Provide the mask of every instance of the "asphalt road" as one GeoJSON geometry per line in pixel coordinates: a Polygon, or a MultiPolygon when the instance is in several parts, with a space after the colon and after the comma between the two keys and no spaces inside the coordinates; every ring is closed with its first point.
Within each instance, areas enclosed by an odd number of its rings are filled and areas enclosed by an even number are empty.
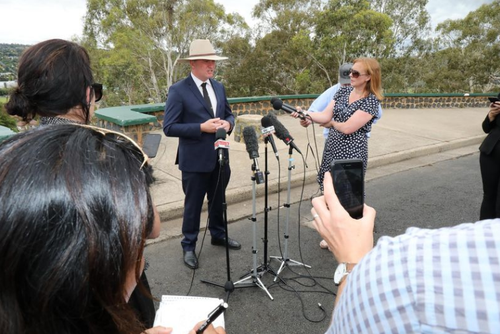
{"type": "MultiPolygon", "coordinates": [[[[320,238],[316,232],[307,226],[311,218],[309,201],[305,200],[301,205],[293,204],[290,209],[289,258],[311,265],[309,272],[300,267],[287,267],[279,277],[280,284],[272,282],[274,277],[271,273],[264,274],[262,280],[274,298],[270,300],[264,291],[256,287],[235,290],[230,296],[228,310],[225,315],[227,333],[323,333],[328,326],[333,308],[335,286],[332,279],[336,263],[329,252],[318,247],[320,238]],[[318,307],[318,303],[322,303],[325,313],[318,307]]],[[[395,236],[402,233],[410,226],[434,228],[478,220],[482,191],[477,153],[463,158],[450,160],[397,173],[369,181],[366,185],[366,203],[377,209],[376,238],[385,235],[395,236]]],[[[179,237],[159,243],[150,245],[145,249],[150,266],[147,272],[154,295],[159,299],[162,294],[187,295],[192,282],[190,295],[224,298],[224,289],[200,282],[203,279],[223,284],[227,281],[225,252],[224,248],[212,246],[207,237],[200,259],[200,268],[194,273],[183,265],[179,237]]],[[[252,221],[242,220],[229,225],[230,236],[240,241],[243,246],[242,251],[230,251],[231,279],[234,283],[252,268],[252,221]]],[[[268,255],[280,256],[278,237],[283,235],[286,211],[281,208],[278,222],[278,210],[269,211],[268,224],[269,237],[268,255]]],[[[262,240],[264,226],[264,217],[261,213],[257,216],[258,242],[258,265],[264,263],[262,240]]],[[[269,265],[275,272],[280,263],[274,259],[269,265]]]]}

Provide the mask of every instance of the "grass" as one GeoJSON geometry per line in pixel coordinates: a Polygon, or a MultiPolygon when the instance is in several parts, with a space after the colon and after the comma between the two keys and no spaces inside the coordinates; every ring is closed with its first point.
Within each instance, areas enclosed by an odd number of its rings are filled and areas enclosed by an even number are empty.
{"type": "Polygon", "coordinates": [[[4,103],[4,105],[7,101],[8,97],[6,96],[0,96],[0,103],[4,103]]]}

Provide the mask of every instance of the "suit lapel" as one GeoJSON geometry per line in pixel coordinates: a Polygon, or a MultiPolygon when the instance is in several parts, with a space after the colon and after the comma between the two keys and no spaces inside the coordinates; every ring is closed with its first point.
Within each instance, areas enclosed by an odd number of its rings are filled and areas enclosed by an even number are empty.
{"type": "Polygon", "coordinates": [[[212,117],[213,117],[213,113],[205,101],[199,89],[196,85],[190,74],[187,79],[187,82],[189,87],[193,94],[197,99],[200,104],[203,105],[208,114],[212,117]]]}

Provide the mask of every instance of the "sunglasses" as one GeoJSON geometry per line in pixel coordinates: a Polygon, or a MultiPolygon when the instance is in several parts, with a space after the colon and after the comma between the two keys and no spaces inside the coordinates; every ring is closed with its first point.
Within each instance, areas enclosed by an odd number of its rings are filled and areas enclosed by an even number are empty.
{"type": "Polygon", "coordinates": [[[97,102],[102,99],[103,93],[103,88],[102,84],[98,83],[95,83],[91,85],[91,86],[94,92],[95,98],[95,102],[97,102]]]}
{"type": "Polygon", "coordinates": [[[352,68],[349,72],[352,76],[354,78],[358,78],[360,76],[367,75],[369,74],[364,73],[366,74],[361,74],[361,73],[355,70],[352,70],[352,68]]]}
{"type": "Polygon", "coordinates": [[[143,150],[133,139],[126,135],[120,132],[115,131],[90,125],[81,124],[77,124],[77,127],[78,126],[90,129],[101,134],[105,137],[108,133],[114,135],[118,138],[124,139],[126,141],[132,144],[142,155],[143,160],[141,165],[140,168],[141,170],[148,162],[149,158],[145,152],[143,150]]]}

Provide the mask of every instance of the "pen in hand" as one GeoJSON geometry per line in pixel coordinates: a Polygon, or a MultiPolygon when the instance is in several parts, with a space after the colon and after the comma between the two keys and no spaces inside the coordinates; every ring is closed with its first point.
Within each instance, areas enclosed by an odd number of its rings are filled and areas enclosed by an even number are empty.
{"type": "Polygon", "coordinates": [[[208,319],[204,322],[196,332],[196,334],[200,334],[204,332],[205,329],[223,313],[225,312],[228,307],[228,303],[223,302],[215,309],[208,315],[208,319]]]}

